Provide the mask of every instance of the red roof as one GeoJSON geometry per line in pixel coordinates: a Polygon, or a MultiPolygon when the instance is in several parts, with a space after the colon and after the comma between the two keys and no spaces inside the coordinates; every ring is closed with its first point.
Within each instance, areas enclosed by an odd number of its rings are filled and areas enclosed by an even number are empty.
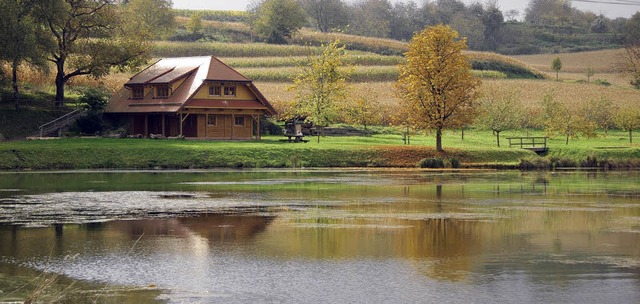
{"type": "Polygon", "coordinates": [[[272,115],[277,113],[262,94],[249,79],[245,77],[213,56],[200,57],[163,58],[132,77],[119,92],[113,95],[105,111],[112,113],[177,113],[186,106],[193,107],[198,107],[238,109],[261,109],[272,115]],[[192,100],[193,95],[208,81],[224,81],[244,83],[255,96],[257,100],[230,100],[226,102],[219,100],[192,100]],[[179,87],[175,88],[168,98],[155,98],[149,94],[141,99],[131,99],[129,90],[130,86],[170,84],[181,79],[185,79],[179,87]]]}

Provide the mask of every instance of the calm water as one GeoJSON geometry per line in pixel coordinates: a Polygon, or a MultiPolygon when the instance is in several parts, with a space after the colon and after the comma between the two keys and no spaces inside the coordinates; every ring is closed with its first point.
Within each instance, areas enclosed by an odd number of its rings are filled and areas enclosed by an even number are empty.
{"type": "Polygon", "coordinates": [[[271,171],[0,173],[0,302],[20,301],[29,296],[46,301],[116,303],[533,303],[640,303],[640,172],[561,172],[557,173],[392,171],[353,171],[271,171]]]}

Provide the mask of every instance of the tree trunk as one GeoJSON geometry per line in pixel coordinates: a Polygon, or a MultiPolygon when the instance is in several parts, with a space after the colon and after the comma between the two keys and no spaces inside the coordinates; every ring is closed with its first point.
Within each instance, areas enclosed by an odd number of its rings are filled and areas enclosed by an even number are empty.
{"type": "Polygon", "coordinates": [[[62,107],[64,104],[64,95],[65,89],[64,87],[66,82],[64,70],[64,61],[63,59],[59,59],[56,63],[57,68],[57,72],[55,82],[56,87],[55,106],[58,107],[62,107]]]}
{"type": "Polygon", "coordinates": [[[566,145],[568,145],[569,141],[569,134],[567,134],[566,137],[566,145]]]}
{"type": "Polygon", "coordinates": [[[500,131],[495,131],[497,142],[497,146],[500,147],[500,139],[499,135],[500,131]]]}
{"type": "Polygon", "coordinates": [[[465,136],[464,131],[465,131],[464,126],[461,130],[461,140],[464,141],[464,134],[465,136]]]}
{"type": "Polygon", "coordinates": [[[630,128],[629,132],[629,136],[630,144],[632,144],[633,143],[632,138],[632,131],[630,128]]]}
{"type": "Polygon", "coordinates": [[[438,128],[436,131],[436,150],[440,152],[442,152],[444,151],[442,147],[442,128],[438,128]]]}
{"type": "Polygon", "coordinates": [[[16,111],[20,109],[19,99],[19,95],[18,78],[17,76],[18,62],[14,60],[12,64],[12,77],[13,97],[16,111]]]}

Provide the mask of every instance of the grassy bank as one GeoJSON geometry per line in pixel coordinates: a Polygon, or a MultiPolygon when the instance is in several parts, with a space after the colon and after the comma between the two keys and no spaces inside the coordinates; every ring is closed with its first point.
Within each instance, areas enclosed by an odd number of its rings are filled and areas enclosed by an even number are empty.
{"type": "Polygon", "coordinates": [[[0,143],[0,170],[94,169],[139,169],[160,168],[167,169],[190,168],[268,168],[321,167],[416,167],[422,158],[441,158],[447,160],[455,159],[461,162],[462,167],[491,167],[516,168],[525,160],[546,164],[553,168],[572,164],[576,166],[595,159],[598,166],[605,161],[627,167],[640,165],[640,146],[626,144],[621,139],[622,134],[611,134],[605,138],[585,140],[575,140],[566,147],[562,139],[550,139],[551,149],[547,157],[542,158],[527,150],[504,147],[498,148],[491,140],[491,132],[468,131],[463,141],[459,132],[447,132],[444,141],[446,153],[437,153],[433,147],[433,138],[429,136],[414,136],[411,145],[403,145],[400,135],[378,135],[366,137],[322,137],[318,144],[313,137],[309,143],[285,143],[278,140],[282,137],[266,137],[261,141],[197,141],[126,139],[67,139],[0,143]]]}

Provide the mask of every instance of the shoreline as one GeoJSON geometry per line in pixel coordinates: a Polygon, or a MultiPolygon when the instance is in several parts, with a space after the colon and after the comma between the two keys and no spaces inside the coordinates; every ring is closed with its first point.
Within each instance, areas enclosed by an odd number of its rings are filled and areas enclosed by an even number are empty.
{"type": "Polygon", "coordinates": [[[612,149],[573,147],[568,148],[560,147],[552,149],[547,156],[539,156],[527,149],[484,147],[477,146],[445,148],[445,152],[438,152],[432,147],[423,144],[405,145],[383,143],[364,144],[357,140],[347,142],[342,139],[323,138],[324,143],[281,143],[276,138],[260,141],[183,141],[128,139],[65,138],[53,141],[19,141],[0,143],[0,172],[56,171],[85,170],[133,171],[190,170],[230,170],[241,169],[264,170],[331,170],[336,169],[359,170],[424,170],[552,170],[599,169],[604,170],[617,169],[628,170],[640,169],[640,147],[633,147],[612,149]],[[433,167],[431,162],[423,161],[435,158],[441,162],[433,167]],[[420,168],[421,163],[429,168],[420,168]]]}

